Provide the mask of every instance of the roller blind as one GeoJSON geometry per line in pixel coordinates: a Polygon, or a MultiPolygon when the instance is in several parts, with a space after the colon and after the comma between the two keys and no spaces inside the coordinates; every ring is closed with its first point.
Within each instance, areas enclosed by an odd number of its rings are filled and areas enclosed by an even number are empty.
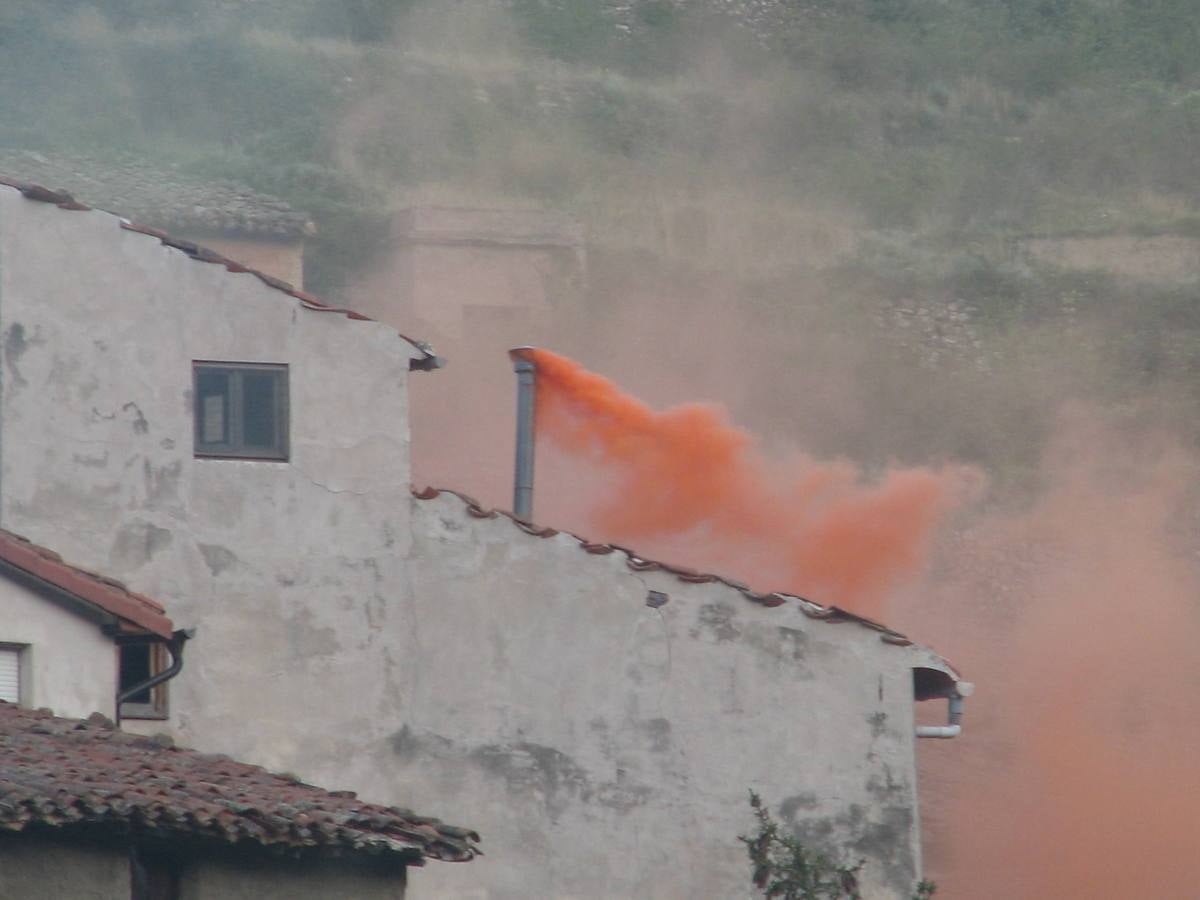
{"type": "Polygon", "coordinates": [[[18,703],[20,699],[20,652],[18,648],[6,647],[0,647],[0,699],[12,703],[18,703]]]}

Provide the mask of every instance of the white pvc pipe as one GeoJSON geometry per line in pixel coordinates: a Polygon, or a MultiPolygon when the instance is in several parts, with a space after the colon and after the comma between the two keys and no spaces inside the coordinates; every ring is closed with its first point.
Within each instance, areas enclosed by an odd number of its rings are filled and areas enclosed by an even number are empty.
{"type": "Polygon", "coordinates": [[[948,697],[948,724],[943,726],[930,726],[920,725],[915,727],[915,733],[918,738],[932,738],[945,739],[956,738],[962,733],[961,722],[963,711],[963,699],[973,693],[973,685],[968,682],[959,682],[955,687],[955,692],[948,697]]]}
{"type": "Polygon", "coordinates": [[[949,725],[947,726],[916,726],[916,736],[919,738],[943,738],[945,739],[958,737],[961,733],[961,725],[949,725]]]}

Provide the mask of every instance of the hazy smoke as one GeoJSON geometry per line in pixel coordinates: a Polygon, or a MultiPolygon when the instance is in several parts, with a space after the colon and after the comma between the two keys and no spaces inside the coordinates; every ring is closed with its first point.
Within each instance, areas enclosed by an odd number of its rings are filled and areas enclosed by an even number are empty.
{"type": "Polygon", "coordinates": [[[930,591],[897,605],[893,618],[967,668],[981,690],[968,704],[967,734],[959,741],[921,746],[928,865],[948,896],[1003,900],[1060,897],[1191,897],[1200,878],[1200,859],[1188,849],[1200,774],[1191,757],[1200,733],[1200,656],[1194,650],[1200,631],[1199,587],[1192,529],[1198,460],[1160,436],[1126,433],[1076,409],[1065,414],[1042,467],[1045,489],[1027,510],[990,515],[953,541],[930,591]]]}
{"type": "MultiPolygon", "coordinates": [[[[689,84],[652,83],[654,91],[609,92],[609,81],[509,63],[525,53],[511,29],[501,29],[501,53],[430,52],[415,19],[403,28],[418,73],[461,55],[461,78],[502,57],[464,101],[445,102],[414,74],[409,91],[366,99],[339,136],[340,158],[365,173],[394,146],[409,145],[421,186],[396,192],[396,202],[501,206],[513,185],[583,217],[593,229],[586,290],[572,300],[548,291],[551,305],[499,325],[442,337],[399,309],[395,324],[434,341],[452,361],[450,369],[413,380],[414,478],[475,493],[485,504],[509,505],[513,381],[503,351],[526,342],[554,348],[614,377],[642,403],[558,356],[539,352],[541,399],[535,520],[628,545],[648,556],[723,573],[877,616],[948,656],[980,689],[968,704],[963,738],[919,743],[926,865],[947,898],[1186,897],[1196,893],[1200,862],[1189,850],[1191,798],[1200,779],[1187,757],[1200,735],[1197,581],[1190,512],[1198,466],[1188,453],[1149,432],[1074,410],[1052,424],[1064,400],[1107,395],[1114,362],[1135,337],[1156,337],[1155,322],[1123,320],[1135,306],[1114,292],[1113,317],[1062,324],[1053,318],[992,330],[984,353],[972,328],[933,315],[944,301],[923,281],[878,287],[869,272],[837,266],[847,253],[836,239],[825,257],[782,231],[773,186],[744,161],[777,155],[819,195],[823,169],[811,161],[825,106],[851,108],[821,80],[786,81],[811,98],[786,134],[771,103],[784,81],[748,82],[721,66],[721,53],[699,53],[689,84]],[[664,95],[684,110],[695,83],[710,91],[712,131],[693,134],[690,112],[642,145],[621,111],[664,95]],[[473,123],[489,140],[469,162],[473,178],[446,186],[437,164],[471,135],[473,123]],[[513,117],[503,99],[524,81],[536,83],[542,117],[513,117]],[[989,500],[976,503],[983,479],[955,459],[985,462],[995,481],[989,500]],[[942,343],[934,360],[915,333],[922,322],[942,343]],[[679,151],[684,145],[714,148],[704,162],[679,151]],[[970,523],[944,528],[956,507],[970,523]],[[771,253],[796,264],[762,265],[771,253]]],[[[826,200],[811,218],[858,234],[856,212],[826,200]]],[[[1171,394],[1147,402],[1131,384],[1120,395],[1129,409],[1145,411],[1171,394]]],[[[1007,190],[972,214],[1036,192],[1007,190]]],[[[1006,320],[1018,297],[997,294],[994,312],[1006,320]]],[[[847,146],[882,147],[886,141],[863,130],[847,146]]],[[[880,91],[880,105],[902,110],[907,99],[880,91]]],[[[940,722],[943,705],[922,704],[921,715],[940,722]]]]}
{"type": "Polygon", "coordinates": [[[933,529],[980,477],[968,469],[891,469],[872,484],[849,462],[821,463],[799,454],[778,463],[765,457],[750,434],[729,424],[717,406],[692,404],[656,411],[621,391],[611,382],[548,350],[529,352],[538,369],[538,429],[583,464],[574,477],[586,481],[597,466],[611,487],[589,513],[595,537],[631,543],[646,552],[701,567],[717,566],[761,589],[788,590],[874,616],[887,595],[922,571],[933,529]]]}

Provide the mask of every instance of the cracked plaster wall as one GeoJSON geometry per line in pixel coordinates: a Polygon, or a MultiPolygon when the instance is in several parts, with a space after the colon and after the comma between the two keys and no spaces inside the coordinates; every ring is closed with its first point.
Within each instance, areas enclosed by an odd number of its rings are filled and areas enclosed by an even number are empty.
{"type": "MultiPolygon", "coordinates": [[[[182,740],[285,769],[303,758],[333,759],[344,753],[344,735],[372,736],[392,714],[387,653],[379,648],[396,612],[392,599],[404,593],[403,559],[408,550],[409,474],[406,379],[411,348],[390,327],[311,310],[252,276],[194,260],[146,235],[121,229],[117,218],[101,212],[65,211],[0,187],[0,422],[0,525],[56,550],[69,561],[120,579],[165,604],[177,627],[198,627],[183,674],[171,684],[172,729],[182,740]],[[284,463],[193,458],[192,360],[286,363],[290,366],[290,461],[284,463]]],[[[161,731],[163,722],[139,726],[161,731]]]]}
{"type": "Polygon", "coordinates": [[[505,518],[475,519],[452,494],[413,503],[412,602],[405,625],[409,638],[402,715],[388,742],[360,761],[365,770],[390,773],[410,802],[471,823],[485,836],[486,856],[467,867],[432,867],[413,875],[414,892],[446,898],[750,898],[748,864],[737,835],[753,828],[746,791],[752,787],[813,843],[865,858],[864,897],[907,897],[919,870],[913,726],[912,666],[932,664],[928,651],[885,644],[874,631],[849,623],[834,625],[808,618],[794,604],[763,608],[723,584],[685,584],[667,573],[630,571],[622,554],[588,555],[572,537],[530,538],[505,518]],[[658,610],[645,605],[649,589],[665,592],[670,600],[658,610]]]}

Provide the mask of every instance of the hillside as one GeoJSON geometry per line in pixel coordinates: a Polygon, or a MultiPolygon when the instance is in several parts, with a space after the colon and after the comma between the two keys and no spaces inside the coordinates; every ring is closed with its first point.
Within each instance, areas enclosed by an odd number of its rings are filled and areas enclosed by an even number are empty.
{"type": "MultiPolygon", "coordinates": [[[[1055,412],[1040,385],[1115,406],[1152,393],[1155,416],[1177,424],[1194,402],[1200,335],[1194,256],[1200,231],[1200,158],[1192,151],[1200,126],[1200,8],[1183,0],[992,0],[632,0],[511,0],[448,5],[416,0],[265,0],[20,2],[0,10],[0,145],[118,155],[133,152],[199,177],[234,178],[311,214],[319,227],[308,256],[309,285],[339,298],[386,252],[388,215],[416,201],[551,207],[577,216],[591,232],[592,309],[649,286],[677,300],[729,297],[775,332],[853,333],[880,370],[858,427],[792,426],[817,451],[866,457],[967,457],[1019,482],[1055,412]],[[1089,244],[1100,235],[1126,243],[1089,244]]],[[[786,401],[769,399],[750,415],[752,426],[786,416],[786,401]]]]}

